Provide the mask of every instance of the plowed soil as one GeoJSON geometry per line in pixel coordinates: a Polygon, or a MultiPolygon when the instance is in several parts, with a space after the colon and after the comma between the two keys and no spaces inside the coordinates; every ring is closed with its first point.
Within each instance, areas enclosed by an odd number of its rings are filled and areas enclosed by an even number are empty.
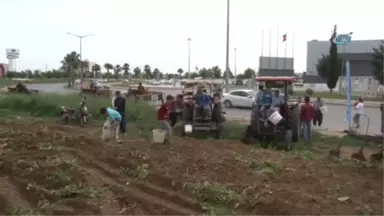
{"type": "Polygon", "coordinates": [[[198,140],[175,140],[170,146],[154,145],[145,140],[129,140],[120,145],[107,144],[100,141],[98,135],[94,137],[85,129],[40,122],[0,122],[0,214],[18,215],[23,214],[34,214],[73,215],[78,214],[123,215],[186,215],[209,214],[253,214],[266,215],[331,214],[335,215],[362,214],[383,214],[383,168],[370,168],[348,161],[336,161],[321,157],[308,152],[296,152],[288,153],[261,149],[244,145],[234,141],[198,140]]]}

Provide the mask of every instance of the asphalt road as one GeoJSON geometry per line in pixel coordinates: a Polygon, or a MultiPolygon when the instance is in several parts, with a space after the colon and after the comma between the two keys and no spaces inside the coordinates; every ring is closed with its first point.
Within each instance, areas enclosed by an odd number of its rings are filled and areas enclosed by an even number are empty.
{"type": "MultiPolygon", "coordinates": [[[[325,128],[329,130],[334,130],[334,131],[346,129],[348,128],[348,124],[345,120],[345,106],[337,105],[328,105],[328,113],[324,114],[324,118],[322,128],[325,128]]],[[[78,92],[78,90],[64,88],[65,83],[46,83],[42,84],[29,84],[28,87],[31,88],[35,88],[42,92],[63,93],[71,93],[78,92]]],[[[368,133],[376,133],[380,131],[381,121],[380,122],[381,114],[379,108],[365,108],[364,112],[368,116],[370,121],[368,131],[368,133]]],[[[244,109],[240,109],[233,108],[229,109],[226,109],[227,117],[236,117],[240,118],[249,119],[250,117],[250,110],[244,109]]],[[[180,88],[163,88],[155,87],[151,90],[163,91],[166,95],[168,94],[175,95],[182,92],[180,88]]],[[[359,132],[364,133],[367,128],[368,124],[368,119],[365,117],[361,117],[361,128],[359,132]]]]}
{"type": "MultiPolygon", "coordinates": [[[[328,105],[328,112],[324,114],[323,124],[321,128],[334,131],[338,131],[348,129],[348,123],[344,120],[346,115],[345,112],[345,106],[335,105],[328,105]]],[[[380,130],[381,124],[380,120],[381,116],[380,110],[377,108],[365,108],[364,111],[367,117],[363,116],[361,118],[361,126],[359,130],[360,133],[364,133],[367,129],[368,123],[368,117],[370,122],[369,124],[368,133],[371,134],[378,133],[380,130]]],[[[226,115],[229,117],[236,117],[243,118],[249,120],[250,118],[251,111],[246,109],[241,109],[231,108],[226,110],[226,115]]]]}

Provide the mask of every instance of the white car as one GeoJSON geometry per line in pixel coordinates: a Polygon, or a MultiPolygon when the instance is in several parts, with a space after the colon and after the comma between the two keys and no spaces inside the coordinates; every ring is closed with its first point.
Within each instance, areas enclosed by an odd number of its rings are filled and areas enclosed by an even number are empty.
{"type": "Polygon", "coordinates": [[[247,90],[235,90],[231,91],[228,93],[224,93],[222,99],[223,102],[226,108],[236,107],[251,108],[252,108],[252,106],[255,101],[256,94],[257,92],[253,90],[249,90],[245,89],[247,90]]]}

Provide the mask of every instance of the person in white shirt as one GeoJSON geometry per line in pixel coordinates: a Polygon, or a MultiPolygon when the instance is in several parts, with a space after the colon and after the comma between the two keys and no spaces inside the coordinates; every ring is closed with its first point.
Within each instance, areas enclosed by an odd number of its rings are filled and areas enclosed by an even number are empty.
{"type": "Polygon", "coordinates": [[[359,128],[360,126],[360,117],[364,112],[364,108],[363,99],[360,97],[359,97],[357,102],[355,106],[354,105],[355,114],[353,118],[353,123],[354,121],[355,128],[359,128]]]}

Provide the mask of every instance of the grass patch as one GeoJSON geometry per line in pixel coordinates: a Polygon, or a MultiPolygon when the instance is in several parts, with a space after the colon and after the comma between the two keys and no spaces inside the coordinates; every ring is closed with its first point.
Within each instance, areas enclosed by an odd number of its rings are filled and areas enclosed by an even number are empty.
{"type": "Polygon", "coordinates": [[[203,203],[210,203],[214,205],[224,205],[236,209],[241,205],[247,203],[246,197],[229,188],[224,185],[217,183],[210,183],[206,181],[202,183],[192,184],[187,184],[186,186],[191,189],[193,194],[203,203]]]}
{"type": "Polygon", "coordinates": [[[272,173],[281,169],[281,167],[280,163],[273,161],[260,161],[253,159],[248,160],[238,156],[239,157],[235,157],[235,160],[239,161],[239,162],[244,164],[248,166],[255,174],[272,173]]]}
{"type": "MultiPolygon", "coordinates": [[[[28,116],[43,118],[59,118],[60,106],[64,105],[73,108],[78,108],[83,96],[76,94],[67,95],[49,94],[26,95],[20,94],[13,94],[9,93],[1,96],[0,99],[0,108],[7,117],[12,116],[17,116],[16,118],[28,116]]],[[[128,100],[126,107],[127,119],[128,133],[135,136],[148,139],[151,138],[153,129],[158,128],[157,113],[156,108],[146,102],[142,101],[137,102],[128,100]]],[[[87,96],[87,103],[89,112],[92,116],[92,120],[105,120],[105,117],[100,115],[99,112],[100,107],[111,106],[111,99],[106,97],[91,96],[87,96]]],[[[242,138],[245,130],[245,126],[237,123],[228,122],[224,125],[222,139],[238,140],[242,138]]],[[[207,139],[208,137],[212,137],[211,134],[203,133],[196,136],[196,138],[207,139]]]]}
{"type": "Polygon", "coordinates": [[[149,172],[149,165],[147,164],[141,164],[143,165],[138,165],[135,169],[123,168],[121,168],[122,171],[135,178],[141,179],[145,179],[148,176],[149,172]]]}
{"type": "Polygon", "coordinates": [[[49,201],[47,200],[41,200],[36,207],[32,209],[20,208],[14,209],[6,214],[7,215],[24,215],[22,216],[31,215],[41,215],[41,212],[44,212],[50,205],[49,201]]]}
{"type": "Polygon", "coordinates": [[[221,215],[234,215],[236,214],[235,211],[232,210],[225,206],[213,205],[214,204],[205,203],[201,203],[201,206],[204,213],[203,215],[208,215],[212,216],[221,215]]]}
{"type": "Polygon", "coordinates": [[[101,192],[99,189],[85,185],[81,183],[73,183],[75,184],[66,185],[65,187],[58,189],[60,190],[55,190],[54,189],[53,194],[62,197],[60,198],[65,198],[84,197],[94,199],[99,198],[100,194],[101,196],[101,192]]]}
{"type": "MultiPolygon", "coordinates": [[[[0,109],[7,111],[7,114],[19,114],[28,115],[36,117],[48,117],[52,118],[59,117],[60,106],[64,105],[73,108],[79,108],[82,96],[75,94],[68,95],[48,94],[27,95],[7,93],[1,96],[0,99],[0,109]]],[[[127,115],[126,117],[128,122],[132,121],[138,123],[146,123],[156,121],[156,108],[141,101],[136,102],[132,101],[128,101],[126,111],[127,115]]],[[[111,100],[110,98],[94,96],[87,96],[87,103],[89,112],[92,116],[93,119],[102,120],[106,118],[98,113],[101,107],[111,107],[111,100]]]]}

